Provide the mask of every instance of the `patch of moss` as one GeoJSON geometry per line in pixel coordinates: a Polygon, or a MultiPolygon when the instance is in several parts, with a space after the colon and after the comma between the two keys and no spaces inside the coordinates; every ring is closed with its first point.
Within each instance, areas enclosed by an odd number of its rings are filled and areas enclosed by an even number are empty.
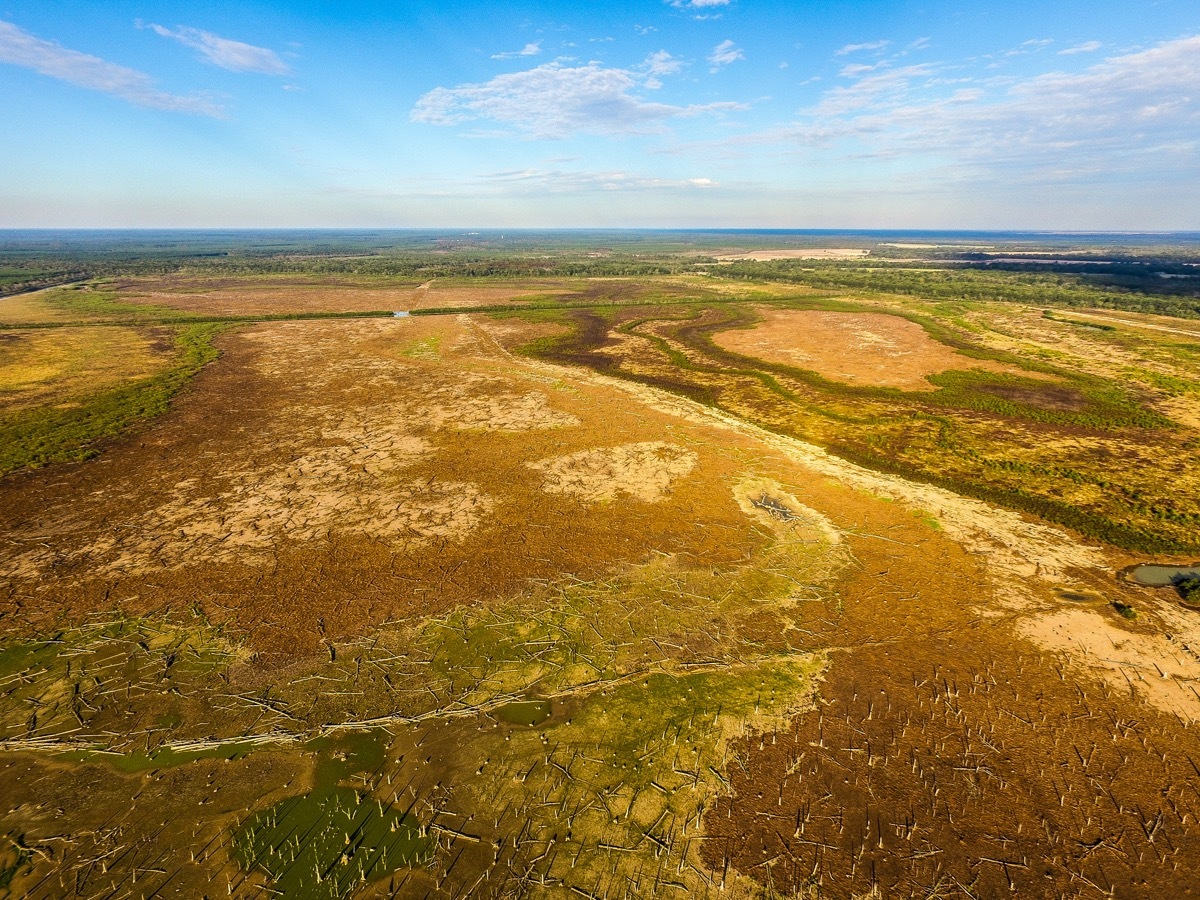
{"type": "Polygon", "coordinates": [[[1118,600],[1113,600],[1111,604],[1116,612],[1124,618],[1128,620],[1135,620],[1138,616],[1137,611],[1130,605],[1118,600]]]}

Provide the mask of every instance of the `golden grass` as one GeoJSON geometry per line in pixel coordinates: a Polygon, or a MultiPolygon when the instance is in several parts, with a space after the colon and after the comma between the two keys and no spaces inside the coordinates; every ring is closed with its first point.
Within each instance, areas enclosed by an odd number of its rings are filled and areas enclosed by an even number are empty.
{"type": "Polygon", "coordinates": [[[11,410],[38,405],[70,403],[79,397],[160,371],[170,364],[174,350],[173,335],[149,329],[115,328],[66,328],[0,332],[0,410],[11,410]]]}

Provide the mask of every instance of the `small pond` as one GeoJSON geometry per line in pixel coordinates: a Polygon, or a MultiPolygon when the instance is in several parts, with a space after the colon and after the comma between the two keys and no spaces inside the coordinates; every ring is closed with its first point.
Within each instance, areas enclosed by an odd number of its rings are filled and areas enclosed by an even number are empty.
{"type": "Polygon", "coordinates": [[[1159,587],[1171,586],[1182,578],[1195,577],[1200,578],[1200,564],[1189,566],[1172,566],[1152,564],[1148,564],[1135,567],[1129,571],[1129,576],[1138,583],[1146,586],[1159,587]]]}

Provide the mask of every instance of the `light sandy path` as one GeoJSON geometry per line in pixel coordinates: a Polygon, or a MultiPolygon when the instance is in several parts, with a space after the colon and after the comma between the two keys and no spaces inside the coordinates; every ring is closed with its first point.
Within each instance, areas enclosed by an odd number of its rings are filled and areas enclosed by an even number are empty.
{"type": "Polygon", "coordinates": [[[1101,314],[1079,312],[1072,310],[1070,315],[1093,320],[1099,322],[1120,324],[1132,327],[1159,331],[1193,337],[1200,338],[1200,331],[1194,331],[1146,322],[1142,322],[1101,314]]]}

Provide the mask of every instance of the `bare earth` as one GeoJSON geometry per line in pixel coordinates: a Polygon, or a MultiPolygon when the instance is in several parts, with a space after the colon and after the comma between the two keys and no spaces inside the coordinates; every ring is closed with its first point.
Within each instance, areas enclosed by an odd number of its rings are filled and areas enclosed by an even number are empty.
{"type": "Polygon", "coordinates": [[[913,391],[931,391],[936,389],[925,377],[949,370],[979,369],[1024,374],[1023,370],[965,356],[930,338],[920,326],[901,317],[877,313],[848,313],[813,310],[796,311],[761,308],[763,323],[752,329],[721,332],[713,337],[719,346],[740,354],[815,371],[824,377],[842,382],[892,387],[913,391]]]}

